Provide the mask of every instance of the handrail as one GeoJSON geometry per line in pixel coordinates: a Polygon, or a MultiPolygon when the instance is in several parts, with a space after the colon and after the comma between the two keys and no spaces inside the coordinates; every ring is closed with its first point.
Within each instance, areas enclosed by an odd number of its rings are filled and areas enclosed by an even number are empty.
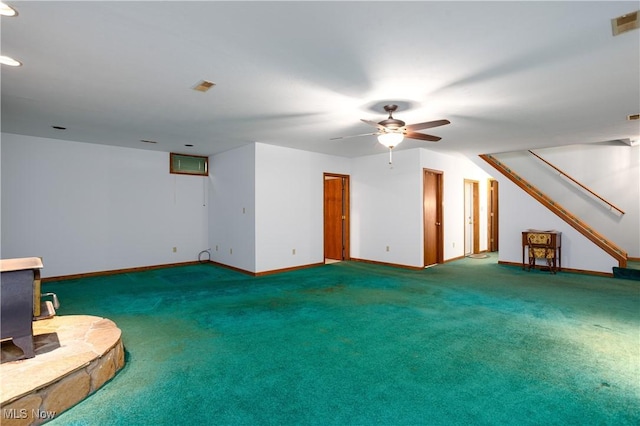
{"type": "Polygon", "coordinates": [[[619,212],[624,215],[625,212],[613,204],[603,198],[584,185],[567,174],[563,171],[540,156],[531,150],[527,151],[546,164],[578,186],[593,196],[619,212]]]}
{"type": "Polygon", "coordinates": [[[566,209],[554,201],[547,195],[525,180],[511,169],[490,154],[481,154],[478,156],[491,165],[519,187],[583,235],[611,256],[618,261],[619,267],[626,267],[628,254],[614,243],[608,240],[573,214],[569,213],[566,209]]]}

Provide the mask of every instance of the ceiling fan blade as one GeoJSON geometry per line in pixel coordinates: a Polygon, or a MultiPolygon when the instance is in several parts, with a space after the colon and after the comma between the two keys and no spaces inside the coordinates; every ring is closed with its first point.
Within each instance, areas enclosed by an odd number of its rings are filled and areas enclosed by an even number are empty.
{"type": "Polygon", "coordinates": [[[405,138],[416,139],[426,141],[436,142],[442,139],[441,138],[441,137],[425,134],[414,132],[408,132],[404,133],[405,138]]]}
{"type": "Polygon", "coordinates": [[[369,120],[361,119],[361,121],[374,127],[376,127],[381,130],[386,132],[386,128],[378,123],[374,122],[369,120]]]}
{"type": "Polygon", "coordinates": [[[443,119],[445,120],[439,120],[427,122],[413,124],[407,125],[406,126],[407,131],[412,131],[430,128],[450,124],[449,120],[443,119]]]}
{"type": "Polygon", "coordinates": [[[331,138],[330,140],[337,140],[349,138],[359,137],[363,136],[378,135],[379,133],[380,132],[375,132],[373,133],[369,133],[354,135],[338,137],[331,138]]]}

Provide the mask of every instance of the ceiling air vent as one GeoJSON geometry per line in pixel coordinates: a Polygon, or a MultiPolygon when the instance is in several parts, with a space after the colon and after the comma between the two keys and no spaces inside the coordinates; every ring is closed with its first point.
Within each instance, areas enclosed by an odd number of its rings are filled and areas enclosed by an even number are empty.
{"type": "Polygon", "coordinates": [[[638,11],[634,11],[636,12],[629,13],[613,19],[611,20],[612,24],[612,30],[614,36],[636,29],[640,28],[638,17],[638,11]]]}
{"type": "Polygon", "coordinates": [[[193,91],[194,90],[202,92],[206,92],[216,84],[210,81],[202,80],[193,87],[193,91]]]}
{"type": "Polygon", "coordinates": [[[639,120],[640,118],[640,114],[632,114],[627,117],[627,119],[631,121],[634,120],[639,120]]]}

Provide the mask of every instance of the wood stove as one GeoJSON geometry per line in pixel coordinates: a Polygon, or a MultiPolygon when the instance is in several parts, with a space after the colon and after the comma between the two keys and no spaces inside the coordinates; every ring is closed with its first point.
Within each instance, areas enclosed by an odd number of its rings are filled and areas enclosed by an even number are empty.
{"type": "Polygon", "coordinates": [[[22,350],[26,359],[35,357],[33,341],[33,330],[32,323],[35,316],[41,315],[40,270],[43,266],[41,259],[36,257],[0,260],[0,325],[1,339],[12,339],[14,344],[22,350]]]}

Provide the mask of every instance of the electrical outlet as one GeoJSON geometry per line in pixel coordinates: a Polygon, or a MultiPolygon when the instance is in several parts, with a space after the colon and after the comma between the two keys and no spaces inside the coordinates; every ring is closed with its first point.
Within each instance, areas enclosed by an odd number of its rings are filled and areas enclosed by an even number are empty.
{"type": "Polygon", "coordinates": [[[452,247],[455,248],[455,242],[452,242],[452,247]]]}
{"type": "Polygon", "coordinates": [[[218,245],[215,246],[215,251],[218,251],[218,245]]]}
{"type": "Polygon", "coordinates": [[[232,248],[230,248],[230,254],[233,254],[232,248]]]}
{"type": "Polygon", "coordinates": [[[296,253],[296,249],[294,249],[296,248],[292,249],[292,255],[295,255],[296,253]]]}
{"type": "Polygon", "coordinates": [[[390,247],[388,246],[386,246],[386,251],[389,252],[390,251],[390,247]]]}
{"type": "Polygon", "coordinates": [[[172,250],[173,253],[176,253],[177,251],[177,247],[173,247],[172,250]]]}

